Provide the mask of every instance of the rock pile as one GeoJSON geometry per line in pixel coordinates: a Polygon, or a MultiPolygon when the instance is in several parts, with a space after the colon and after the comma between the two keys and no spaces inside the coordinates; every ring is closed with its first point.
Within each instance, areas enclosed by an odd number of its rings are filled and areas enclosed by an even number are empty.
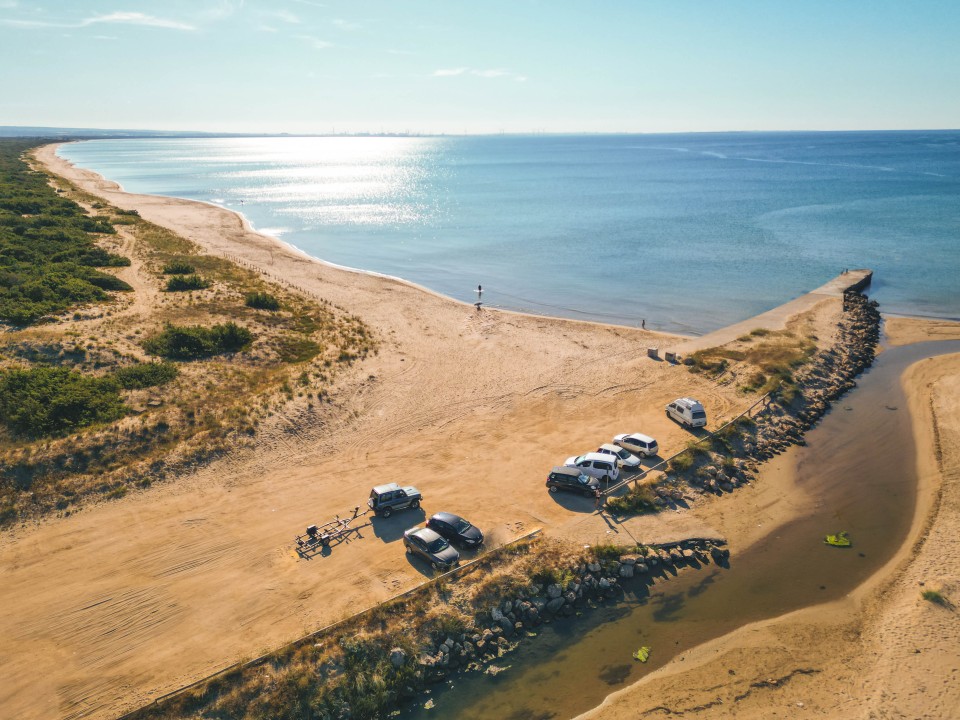
{"type": "MultiPolygon", "coordinates": [[[[623,582],[632,578],[653,578],[672,568],[698,567],[709,562],[724,564],[730,555],[721,540],[687,540],[667,546],[645,547],[642,552],[625,552],[616,559],[593,560],[564,573],[566,583],[532,583],[512,597],[503,599],[499,604],[479,614],[480,624],[461,633],[445,637],[434,646],[422,652],[417,660],[423,679],[429,682],[438,682],[457,669],[477,669],[513,650],[527,632],[555,618],[569,616],[600,601],[615,600],[623,595],[623,582]]],[[[406,654],[398,647],[391,652],[390,660],[396,668],[407,662],[406,654]]]]}
{"type": "Polygon", "coordinates": [[[833,346],[817,353],[797,376],[798,397],[789,403],[775,400],[768,405],[758,426],[755,440],[744,445],[747,456],[762,462],[793,444],[804,444],[803,434],[823,416],[832,402],[857,385],[855,378],[871,365],[875,357],[880,331],[880,317],[878,303],[857,292],[848,292],[844,298],[845,314],[839,325],[839,340],[833,346]]]}
{"type": "MultiPolygon", "coordinates": [[[[791,445],[805,445],[804,433],[817,423],[829,408],[831,403],[856,385],[855,378],[873,363],[879,338],[880,316],[877,303],[855,291],[844,296],[844,315],[838,327],[839,339],[834,345],[815,354],[811,360],[796,376],[796,396],[788,400],[775,396],[754,416],[755,431],[743,435],[741,448],[733,459],[711,451],[709,463],[688,474],[688,482],[703,492],[730,492],[753,479],[758,464],[783,451],[791,445]]],[[[663,505],[676,498],[676,488],[668,491],[662,486],[657,489],[657,504],[663,505]]]]}

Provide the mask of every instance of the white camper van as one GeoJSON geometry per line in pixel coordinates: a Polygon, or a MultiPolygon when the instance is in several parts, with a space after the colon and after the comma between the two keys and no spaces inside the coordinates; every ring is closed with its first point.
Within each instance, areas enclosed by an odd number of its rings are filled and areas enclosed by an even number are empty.
{"type": "Polygon", "coordinates": [[[684,397],[676,400],[667,405],[665,409],[667,415],[680,424],[690,427],[704,427],[707,423],[705,410],[702,404],[696,400],[688,397],[684,397]]]}

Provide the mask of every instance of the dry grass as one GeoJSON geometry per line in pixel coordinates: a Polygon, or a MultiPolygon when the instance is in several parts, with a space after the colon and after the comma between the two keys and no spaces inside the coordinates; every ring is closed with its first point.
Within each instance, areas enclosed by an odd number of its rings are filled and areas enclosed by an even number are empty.
{"type": "Polygon", "coordinates": [[[0,524],[52,512],[67,514],[90,499],[112,499],[244,446],[268,418],[294,404],[317,414],[330,399],[335,380],[342,369],[376,351],[377,342],[362,321],[321,301],[309,299],[264,281],[261,277],[222,258],[201,254],[194,244],[172,232],[110,206],[60,180],[60,189],[92,212],[117,222],[117,236],[104,236],[99,243],[111,251],[123,251],[134,264],[117,272],[137,290],[113,302],[82,308],[44,325],[0,334],[0,366],[55,365],[98,376],[149,359],[142,342],[168,323],[210,326],[232,321],[252,331],[255,340],[249,351],[178,364],[179,375],[160,391],[153,389],[123,391],[123,400],[133,411],[115,423],[85,428],[67,436],[39,438],[18,437],[0,428],[0,524]],[[210,287],[185,293],[161,292],[170,276],[163,269],[177,263],[190,265],[210,282],[210,287]],[[271,313],[247,306],[246,298],[255,292],[276,298],[281,308],[271,313]]]}
{"type": "Polygon", "coordinates": [[[757,329],[737,339],[737,345],[704,349],[692,354],[690,371],[716,378],[729,371],[736,374],[740,390],[746,393],[766,393],[779,388],[790,397],[795,391],[794,371],[810,361],[817,348],[815,338],[808,336],[801,336],[789,331],[772,331],[764,329],[757,329]]]}

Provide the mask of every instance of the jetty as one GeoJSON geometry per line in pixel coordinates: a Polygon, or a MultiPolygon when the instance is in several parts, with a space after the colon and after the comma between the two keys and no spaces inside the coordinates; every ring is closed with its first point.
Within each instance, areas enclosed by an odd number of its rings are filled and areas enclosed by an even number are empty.
{"type": "Polygon", "coordinates": [[[746,320],[717,330],[699,337],[695,337],[676,344],[668,349],[680,356],[685,356],[702,349],[720,346],[733,341],[757,328],[767,329],[772,331],[783,330],[789,317],[808,310],[824,299],[842,297],[847,292],[860,291],[869,286],[874,272],[869,269],[851,269],[842,273],[823,285],[805,294],[775,308],[746,320]]]}

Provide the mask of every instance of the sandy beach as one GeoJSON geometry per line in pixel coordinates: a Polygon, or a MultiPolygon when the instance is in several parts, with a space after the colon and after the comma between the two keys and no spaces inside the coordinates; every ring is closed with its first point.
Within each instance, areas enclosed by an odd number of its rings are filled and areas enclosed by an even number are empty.
{"type": "MultiPolygon", "coordinates": [[[[658,437],[663,457],[683,447],[690,435],[663,416],[662,405],[680,395],[695,395],[707,405],[713,426],[753,402],[729,388],[646,356],[648,346],[688,351],[718,338],[693,340],[627,328],[476,309],[400,281],[331,267],[250,230],[232,211],[190,201],[123,193],[111,182],[62,161],[48,145],[35,155],[50,170],[100,198],[192,239],[211,254],[228,255],[344,308],[374,328],[382,344],[379,354],[356,366],[335,389],[339,420],[315,427],[280,424],[259,438],[257,446],[174,481],[69,517],[20,528],[3,539],[0,635],[0,716],[22,718],[113,717],[244,657],[250,657],[410,588],[423,579],[395,540],[420,517],[407,517],[311,563],[297,558],[292,537],[307,525],[363,503],[371,485],[393,480],[418,485],[428,514],[441,509],[467,514],[498,543],[537,528],[582,542],[610,539],[610,528],[587,501],[555,499],[543,490],[543,476],[567,456],[593,449],[616,433],[640,430],[658,437]]],[[[960,458],[960,360],[956,356],[918,363],[906,376],[920,454],[920,502],[909,542],[879,575],[842,601],[751,626],[700,647],[613,697],[588,717],[623,718],[670,711],[700,716],[771,717],[805,710],[822,716],[945,717],[960,704],[956,616],[919,598],[918,583],[936,584],[956,597],[960,573],[955,556],[960,458]]],[[[655,543],[703,533],[726,535],[735,554],[759,539],[758,522],[783,523],[805,500],[783,472],[770,471],[751,489],[683,513],[636,518],[613,531],[655,543]]],[[[838,294],[818,293],[744,326],[806,327],[828,342],[841,310],[838,294]]],[[[960,336],[956,323],[921,324],[899,318],[887,324],[891,343],[960,336]]]]}

